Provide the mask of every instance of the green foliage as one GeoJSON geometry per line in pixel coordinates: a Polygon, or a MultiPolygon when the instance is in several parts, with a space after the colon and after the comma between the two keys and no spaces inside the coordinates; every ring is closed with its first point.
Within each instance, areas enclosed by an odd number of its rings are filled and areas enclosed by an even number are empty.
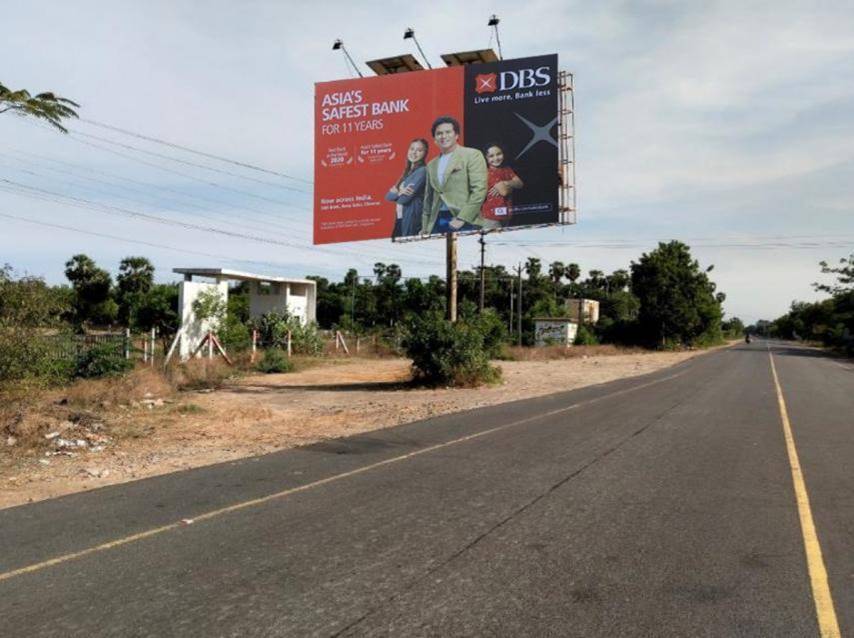
{"type": "Polygon", "coordinates": [[[413,361],[413,370],[416,378],[431,385],[473,386],[496,381],[500,378],[500,369],[491,365],[485,325],[477,321],[462,320],[452,324],[437,313],[430,313],[424,316],[415,316],[409,320],[404,345],[407,354],[413,361]]]}
{"type": "Polygon", "coordinates": [[[632,290],[639,300],[638,326],[640,338],[648,344],[663,347],[696,345],[720,340],[721,311],[721,299],[715,295],[715,285],[700,268],[698,262],[691,257],[689,246],[677,241],[666,243],[660,243],[658,249],[643,255],[638,262],[631,265],[631,280],[632,290]]]}
{"type": "Polygon", "coordinates": [[[0,384],[18,381],[35,381],[50,383],[61,381],[69,377],[73,371],[73,360],[63,353],[72,353],[74,348],[73,337],[63,326],[60,317],[70,309],[69,299],[63,290],[48,287],[42,279],[28,276],[17,277],[10,265],[0,268],[0,384]]]}
{"type": "Polygon", "coordinates": [[[218,330],[217,335],[224,348],[228,351],[244,351],[251,347],[252,340],[250,328],[236,317],[229,314],[218,330]]]}
{"type": "Polygon", "coordinates": [[[136,326],[137,322],[136,316],[139,308],[146,295],[151,289],[153,285],[154,267],[147,258],[138,256],[125,257],[120,263],[119,272],[116,281],[116,299],[118,306],[118,318],[121,323],[128,326],[136,326]]]}
{"type": "Polygon", "coordinates": [[[201,291],[193,302],[192,305],[193,314],[199,322],[211,321],[215,327],[223,322],[227,313],[227,302],[220,292],[218,288],[210,288],[201,291]]]}
{"type": "Polygon", "coordinates": [[[831,297],[817,302],[793,302],[789,312],[773,322],[759,322],[749,329],[754,333],[790,339],[800,339],[820,342],[829,347],[849,355],[854,354],[854,284],[854,255],[848,258],[840,260],[841,267],[831,268],[824,262],[819,263],[824,274],[832,273],[838,277],[834,284],[813,284],[817,290],[831,293],[831,297]]]}
{"type": "Polygon", "coordinates": [[[179,291],[177,284],[155,284],[140,298],[139,303],[135,310],[133,326],[138,329],[147,331],[156,328],[161,335],[173,334],[177,331],[179,322],[178,313],[179,291]]]}
{"type": "Polygon", "coordinates": [[[71,284],[75,294],[73,305],[73,316],[75,323],[79,325],[92,324],[104,325],[114,322],[118,315],[118,304],[110,297],[112,281],[108,272],[98,267],[92,259],[84,254],[79,254],[72,257],[65,265],[65,275],[71,284]]]}
{"type": "Polygon", "coordinates": [[[266,349],[262,358],[255,367],[260,371],[266,373],[284,373],[293,371],[293,362],[286,356],[284,352],[276,348],[266,349]]]}
{"type": "Polygon", "coordinates": [[[588,346],[597,345],[599,342],[593,330],[584,324],[580,324],[574,341],[574,345],[588,346]]]}
{"type": "Polygon", "coordinates": [[[10,111],[23,116],[28,116],[44,120],[58,130],[64,133],[68,132],[61,120],[79,117],[73,107],[79,107],[78,104],[69,99],[58,96],[51,92],[45,92],[32,96],[28,91],[21,89],[14,92],[0,83],[0,114],[10,111]]]}
{"type": "Polygon", "coordinates": [[[722,322],[722,331],[724,336],[729,339],[734,339],[743,337],[747,329],[739,317],[733,317],[733,318],[722,322]]]}
{"type": "Polygon", "coordinates": [[[316,325],[312,323],[304,325],[295,317],[291,316],[287,313],[270,312],[263,315],[255,322],[255,327],[258,331],[260,340],[264,346],[274,348],[287,348],[287,334],[290,330],[292,351],[296,354],[315,355],[322,354],[324,347],[324,341],[318,333],[316,325]]]}
{"type": "Polygon", "coordinates": [[[108,376],[116,376],[130,371],[133,367],[133,362],[124,357],[123,346],[120,342],[98,344],[82,352],[77,358],[74,376],[84,378],[96,378],[108,376]]]}

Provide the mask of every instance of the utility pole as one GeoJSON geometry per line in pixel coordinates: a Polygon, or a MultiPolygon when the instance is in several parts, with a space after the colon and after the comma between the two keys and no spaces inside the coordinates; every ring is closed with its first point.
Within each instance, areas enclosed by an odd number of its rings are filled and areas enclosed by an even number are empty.
{"type": "Polygon", "coordinates": [[[355,313],[354,311],[355,307],[356,285],[358,277],[357,276],[353,278],[353,284],[351,288],[351,325],[355,325],[355,313]]]}
{"type": "Polygon", "coordinates": [[[446,240],[447,288],[447,319],[454,324],[457,320],[457,232],[448,232],[446,240]]]}
{"type": "Polygon", "coordinates": [[[517,302],[518,310],[517,337],[517,342],[520,347],[522,344],[522,314],[523,298],[522,267],[520,262],[517,269],[518,275],[518,304],[517,302]]]}
{"type": "Polygon", "coordinates": [[[485,235],[483,231],[481,231],[479,241],[481,249],[480,270],[480,287],[479,310],[480,314],[482,314],[484,310],[485,300],[485,235]]]}
{"type": "Polygon", "coordinates": [[[514,291],[515,283],[513,280],[512,275],[509,279],[510,286],[509,297],[509,322],[508,331],[510,336],[512,337],[514,332],[514,321],[515,317],[514,304],[514,298],[515,294],[514,291]]]}

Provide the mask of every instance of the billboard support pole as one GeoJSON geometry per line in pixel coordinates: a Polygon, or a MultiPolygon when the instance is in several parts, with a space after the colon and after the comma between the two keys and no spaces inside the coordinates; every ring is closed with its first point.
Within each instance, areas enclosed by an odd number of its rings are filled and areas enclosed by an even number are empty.
{"type": "Polygon", "coordinates": [[[449,321],[453,323],[457,322],[457,232],[448,232],[446,242],[447,289],[447,316],[449,321]]]}
{"type": "Polygon", "coordinates": [[[481,257],[480,262],[480,285],[479,308],[480,315],[484,312],[485,299],[485,237],[483,232],[481,231],[479,239],[481,257]]]}
{"type": "Polygon", "coordinates": [[[522,300],[523,296],[522,281],[522,267],[520,263],[517,269],[518,275],[518,297],[517,302],[518,312],[517,335],[517,342],[519,346],[522,346],[522,300]]]}

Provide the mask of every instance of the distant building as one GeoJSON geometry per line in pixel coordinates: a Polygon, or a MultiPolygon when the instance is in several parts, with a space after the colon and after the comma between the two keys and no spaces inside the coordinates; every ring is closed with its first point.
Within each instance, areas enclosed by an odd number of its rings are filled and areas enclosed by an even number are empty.
{"type": "Polygon", "coordinates": [[[591,324],[597,323],[599,318],[599,302],[595,300],[585,299],[567,299],[565,303],[568,314],[571,319],[578,323],[591,324]]]}
{"type": "Polygon", "coordinates": [[[179,354],[182,360],[188,358],[197,348],[211,327],[207,322],[198,321],[193,313],[193,303],[204,290],[216,290],[223,300],[228,301],[228,281],[249,281],[249,309],[251,318],[257,318],[271,311],[286,312],[304,324],[316,321],[316,282],[306,279],[285,278],[217,268],[177,268],[172,271],[183,275],[179,293],[179,314],[181,322],[176,340],[180,338],[179,354]],[[194,281],[193,277],[205,278],[210,281],[194,281]]]}
{"type": "Polygon", "coordinates": [[[577,335],[578,327],[578,323],[573,319],[566,317],[534,317],[535,331],[535,346],[560,345],[570,347],[574,342],[577,335]]]}

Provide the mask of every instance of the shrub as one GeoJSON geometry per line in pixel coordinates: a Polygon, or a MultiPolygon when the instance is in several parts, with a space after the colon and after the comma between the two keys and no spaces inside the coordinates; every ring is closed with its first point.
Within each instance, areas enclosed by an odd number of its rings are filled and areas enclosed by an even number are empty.
{"type": "Polygon", "coordinates": [[[272,348],[287,348],[287,333],[291,331],[291,341],[292,351],[297,354],[318,355],[323,352],[324,343],[317,331],[316,325],[312,323],[303,325],[297,318],[286,313],[270,312],[261,316],[255,323],[255,327],[258,331],[262,343],[266,346],[272,348]]]}
{"type": "Polygon", "coordinates": [[[274,348],[266,350],[262,358],[256,366],[259,371],[266,373],[280,373],[291,372],[294,366],[291,360],[279,349],[274,348]]]}
{"type": "Polygon", "coordinates": [[[82,378],[95,378],[120,375],[130,371],[133,367],[133,363],[124,356],[121,346],[111,343],[103,343],[94,346],[86,350],[77,357],[74,376],[82,378]]]}
{"type": "Polygon", "coordinates": [[[413,359],[413,375],[419,380],[432,385],[442,385],[473,386],[496,381],[500,378],[500,369],[490,364],[490,354],[483,325],[477,321],[460,321],[453,324],[436,314],[428,314],[423,317],[416,316],[409,320],[404,345],[407,355],[413,359]]]}
{"type": "Polygon", "coordinates": [[[574,345],[579,346],[588,346],[597,345],[598,341],[593,331],[589,327],[584,324],[580,324],[574,341],[574,345]]]}
{"type": "Polygon", "coordinates": [[[229,354],[244,351],[251,347],[252,341],[251,332],[248,326],[237,319],[229,316],[228,317],[218,332],[218,336],[223,346],[229,354]]]}

